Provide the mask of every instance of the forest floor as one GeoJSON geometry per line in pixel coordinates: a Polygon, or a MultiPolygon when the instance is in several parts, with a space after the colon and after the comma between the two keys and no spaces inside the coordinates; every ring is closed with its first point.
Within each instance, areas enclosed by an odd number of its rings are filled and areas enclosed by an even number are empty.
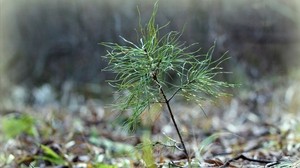
{"type": "MultiPolygon", "coordinates": [[[[13,167],[71,167],[75,168],[126,167],[188,167],[185,156],[180,147],[178,137],[166,111],[160,106],[154,107],[149,116],[147,112],[142,114],[141,122],[135,132],[127,132],[122,128],[120,123],[124,118],[115,121],[117,114],[111,110],[100,99],[84,99],[77,95],[77,103],[63,106],[56,103],[41,106],[37,105],[17,107],[9,109],[4,109],[0,112],[1,118],[0,157],[0,167],[8,168],[13,167]]],[[[292,80],[268,82],[264,81],[253,84],[250,88],[237,89],[232,96],[224,97],[214,101],[204,101],[201,107],[175,99],[172,104],[183,138],[191,158],[191,167],[300,167],[300,95],[299,82],[292,80]]]]}

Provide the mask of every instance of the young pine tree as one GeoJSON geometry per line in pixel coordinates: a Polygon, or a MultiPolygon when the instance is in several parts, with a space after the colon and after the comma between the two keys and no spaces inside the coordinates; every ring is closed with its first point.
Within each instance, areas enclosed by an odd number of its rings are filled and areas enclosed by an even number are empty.
{"type": "Polygon", "coordinates": [[[233,85],[220,81],[214,79],[215,76],[223,72],[220,64],[228,58],[222,56],[216,60],[211,59],[214,49],[214,45],[206,54],[200,55],[198,54],[200,50],[190,51],[192,45],[187,46],[179,41],[181,33],[173,31],[160,36],[160,30],[166,26],[160,27],[155,24],[155,19],[158,7],[156,2],[153,12],[148,22],[144,27],[140,25],[139,34],[139,40],[135,43],[127,40],[121,37],[127,45],[120,45],[116,43],[107,42],[101,43],[110,49],[104,57],[108,60],[108,66],[103,70],[111,71],[116,73],[116,79],[108,81],[112,86],[117,88],[120,97],[114,106],[122,112],[127,110],[131,111],[131,117],[126,121],[126,125],[132,128],[138,123],[142,112],[153,104],[158,103],[165,104],[168,112],[178,135],[184,152],[189,161],[189,156],[171,107],[170,102],[175,96],[184,96],[187,100],[191,100],[199,103],[207,96],[218,97],[225,94],[222,89],[228,87],[232,87],[233,85]],[[171,73],[175,80],[171,81],[167,80],[171,73]]]}

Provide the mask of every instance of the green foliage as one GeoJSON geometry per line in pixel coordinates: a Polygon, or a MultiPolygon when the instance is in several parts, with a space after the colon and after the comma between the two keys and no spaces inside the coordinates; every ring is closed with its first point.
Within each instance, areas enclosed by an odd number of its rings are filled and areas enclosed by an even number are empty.
{"type": "Polygon", "coordinates": [[[38,136],[36,135],[38,134],[36,129],[35,126],[34,118],[28,115],[24,114],[20,114],[19,116],[14,116],[12,115],[3,117],[1,120],[2,131],[7,138],[13,138],[22,134],[23,133],[34,136],[38,136]]]}
{"type": "Polygon", "coordinates": [[[105,164],[103,163],[96,163],[98,164],[94,164],[93,167],[94,168],[119,168],[117,166],[105,164]]]}
{"type": "Polygon", "coordinates": [[[49,161],[51,163],[55,165],[66,165],[67,163],[67,161],[61,156],[54,151],[49,147],[44,145],[42,145],[40,146],[42,153],[42,155],[40,156],[36,156],[36,159],[47,161],[49,161]]]}
{"type": "Polygon", "coordinates": [[[136,44],[121,37],[127,45],[121,45],[114,43],[106,42],[102,44],[110,49],[104,57],[108,60],[109,65],[103,70],[111,71],[117,74],[115,79],[108,82],[113,86],[117,88],[119,96],[118,101],[115,105],[116,108],[123,112],[127,110],[132,112],[130,117],[126,123],[132,129],[138,123],[141,113],[153,103],[167,103],[176,95],[181,95],[190,100],[200,103],[204,96],[210,96],[217,97],[223,95],[222,87],[231,87],[233,86],[225,82],[215,80],[214,77],[221,73],[225,73],[221,69],[220,64],[228,58],[222,56],[213,62],[212,55],[213,57],[214,46],[205,54],[198,55],[200,50],[191,51],[194,44],[187,46],[179,41],[181,33],[172,31],[164,35],[160,36],[160,30],[166,26],[160,27],[155,24],[155,19],[158,7],[156,3],[151,17],[149,21],[144,27],[140,25],[139,38],[136,44]]]}
{"type": "Polygon", "coordinates": [[[151,168],[155,168],[156,167],[155,162],[155,160],[153,152],[153,144],[150,139],[150,135],[148,131],[147,133],[144,134],[142,140],[142,158],[144,161],[147,167],[151,168]]]}

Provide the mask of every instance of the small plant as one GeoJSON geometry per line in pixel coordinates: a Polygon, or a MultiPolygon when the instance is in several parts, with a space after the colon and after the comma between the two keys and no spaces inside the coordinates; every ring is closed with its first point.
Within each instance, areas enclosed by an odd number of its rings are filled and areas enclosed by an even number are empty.
{"type": "Polygon", "coordinates": [[[110,62],[104,70],[108,71],[112,71],[117,74],[115,79],[108,82],[113,86],[117,88],[120,96],[115,106],[122,112],[127,110],[131,111],[131,116],[125,123],[133,129],[140,120],[141,113],[155,103],[165,104],[180,140],[184,153],[189,161],[189,156],[172,110],[170,102],[177,95],[184,96],[187,100],[191,100],[199,103],[203,100],[205,96],[209,96],[218,97],[225,94],[222,90],[223,87],[232,87],[232,85],[225,82],[214,80],[215,76],[221,73],[225,73],[221,69],[220,64],[227,59],[223,56],[213,62],[212,57],[214,46],[204,55],[198,55],[200,49],[195,51],[190,51],[193,45],[187,46],[179,41],[181,33],[173,31],[161,36],[159,31],[167,25],[160,27],[155,24],[155,19],[158,7],[156,3],[149,21],[144,27],[140,25],[139,35],[137,43],[134,43],[122,37],[121,37],[127,45],[123,46],[115,43],[106,42],[101,44],[110,49],[104,57],[110,62]],[[169,80],[171,77],[173,80],[169,80]]]}
{"type": "Polygon", "coordinates": [[[12,115],[8,115],[3,117],[0,121],[1,124],[0,125],[2,128],[0,131],[2,131],[6,138],[10,139],[11,138],[16,138],[16,137],[25,133],[25,134],[36,137],[39,135],[35,126],[35,120],[33,117],[26,114],[14,114],[12,115]]]}

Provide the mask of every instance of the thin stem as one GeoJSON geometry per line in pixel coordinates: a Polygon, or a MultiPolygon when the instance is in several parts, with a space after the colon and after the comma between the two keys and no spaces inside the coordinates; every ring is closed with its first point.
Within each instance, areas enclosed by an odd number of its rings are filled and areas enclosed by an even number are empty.
{"type": "Polygon", "coordinates": [[[185,144],[182,137],[175,119],[170,105],[170,101],[180,89],[179,89],[172,95],[170,99],[167,98],[165,93],[156,76],[153,76],[153,80],[155,81],[159,88],[159,90],[163,97],[167,106],[170,116],[177,133],[183,148],[183,149],[188,161],[189,164],[190,162],[190,160],[189,155],[185,146],[185,144]]]}
{"type": "Polygon", "coordinates": [[[168,100],[169,101],[171,101],[176,94],[181,90],[182,90],[182,88],[178,88],[172,95],[168,100]]]}
{"type": "Polygon", "coordinates": [[[185,144],[182,137],[177,124],[172,111],[169,101],[166,96],[162,88],[160,86],[160,91],[162,94],[164,99],[165,99],[167,107],[173,123],[175,127],[177,133],[182,145],[183,149],[189,163],[190,157],[189,159],[189,155],[185,146],[185,144]]]}

